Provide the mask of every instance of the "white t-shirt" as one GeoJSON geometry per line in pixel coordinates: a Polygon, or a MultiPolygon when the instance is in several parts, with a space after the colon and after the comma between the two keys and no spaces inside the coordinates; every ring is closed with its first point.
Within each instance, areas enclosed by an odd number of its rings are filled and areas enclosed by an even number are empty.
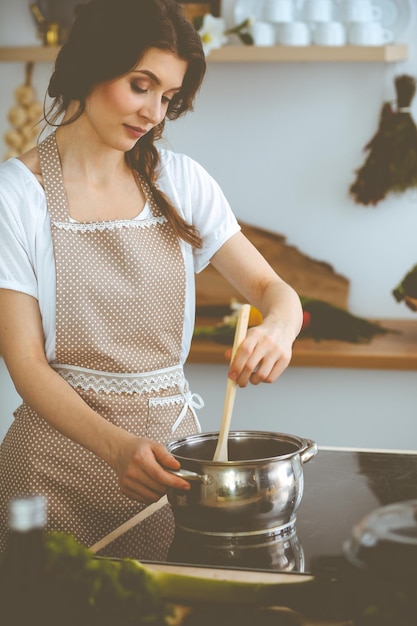
{"type": "MultiPolygon", "coordinates": [[[[55,361],[55,321],[56,291],[55,268],[49,216],[44,190],[34,175],[19,159],[12,158],[0,165],[0,287],[29,294],[38,300],[42,318],[46,355],[49,362],[55,361]]],[[[160,154],[161,158],[158,180],[158,186],[170,199],[184,219],[197,228],[203,241],[203,247],[195,250],[181,240],[181,246],[185,262],[187,280],[185,312],[181,357],[183,364],[189,352],[194,325],[195,311],[195,296],[194,273],[198,273],[207,266],[211,258],[230,237],[241,229],[220,187],[204,168],[192,159],[184,155],[161,149],[160,154]]],[[[149,207],[145,207],[137,219],[149,218],[149,207]]]]}

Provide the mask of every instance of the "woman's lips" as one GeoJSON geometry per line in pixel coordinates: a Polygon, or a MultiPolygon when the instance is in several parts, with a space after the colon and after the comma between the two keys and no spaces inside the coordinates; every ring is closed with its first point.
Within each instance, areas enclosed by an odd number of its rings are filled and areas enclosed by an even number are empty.
{"type": "Polygon", "coordinates": [[[124,125],[130,136],[131,136],[137,139],[143,136],[147,132],[145,129],[138,127],[133,126],[126,124],[124,124],[124,125]]]}

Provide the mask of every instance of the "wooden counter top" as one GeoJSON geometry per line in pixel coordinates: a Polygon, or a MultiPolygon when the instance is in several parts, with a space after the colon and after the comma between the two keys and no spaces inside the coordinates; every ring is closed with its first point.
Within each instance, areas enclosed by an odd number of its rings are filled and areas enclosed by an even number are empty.
{"type": "MultiPolygon", "coordinates": [[[[312,339],[297,339],[294,346],[293,355],[291,366],[300,367],[325,367],[375,369],[390,370],[417,370],[417,320],[380,319],[375,321],[384,327],[399,331],[375,338],[368,344],[352,344],[347,342],[328,340],[317,342],[312,339]]],[[[188,361],[192,363],[227,364],[224,354],[227,346],[214,342],[202,340],[193,340],[188,361]]]]}

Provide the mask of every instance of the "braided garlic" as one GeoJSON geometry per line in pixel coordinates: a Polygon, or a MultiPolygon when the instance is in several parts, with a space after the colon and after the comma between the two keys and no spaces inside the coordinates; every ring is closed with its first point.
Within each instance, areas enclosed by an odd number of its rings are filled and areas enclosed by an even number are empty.
{"type": "Polygon", "coordinates": [[[4,140],[8,148],[4,158],[6,159],[19,156],[35,146],[39,131],[38,125],[43,113],[43,108],[41,103],[36,99],[36,92],[31,84],[31,80],[33,68],[33,62],[26,63],[26,78],[25,83],[16,88],[14,94],[16,105],[12,106],[8,113],[7,118],[13,128],[4,134],[4,140]]]}

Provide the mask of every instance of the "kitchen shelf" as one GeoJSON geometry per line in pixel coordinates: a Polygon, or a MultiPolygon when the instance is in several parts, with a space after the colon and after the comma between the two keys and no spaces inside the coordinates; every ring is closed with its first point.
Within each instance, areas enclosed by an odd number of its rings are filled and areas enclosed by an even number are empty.
{"type": "Polygon", "coordinates": [[[60,48],[59,46],[46,46],[37,45],[33,46],[0,47],[0,62],[54,62],[60,48]]]}
{"type": "MultiPolygon", "coordinates": [[[[325,340],[318,342],[309,338],[297,339],[294,345],[291,366],[306,367],[345,368],[383,370],[417,370],[417,320],[404,320],[384,319],[375,321],[385,328],[391,329],[397,332],[374,338],[369,344],[352,344],[347,342],[331,340],[325,340]]],[[[188,361],[192,363],[221,364],[226,365],[225,353],[227,346],[214,342],[203,340],[193,340],[188,361]]]]}
{"type": "Polygon", "coordinates": [[[247,62],[273,62],[278,63],[299,62],[395,62],[407,59],[408,53],[407,44],[394,44],[383,46],[315,46],[276,46],[266,47],[244,46],[226,46],[212,51],[208,58],[208,62],[247,62]]]}
{"type": "MultiPolygon", "coordinates": [[[[224,46],[211,52],[208,57],[208,63],[236,63],[269,62],[275,63],[302,62],[395,62],[407,59],[408,53],[408,48],[406,44],[392,44],[384,46],[339,46],[335,47],[321,46],[278,46],[262,47],[239,45],[224,46]]],[[[16,46],[0,47],[0,62],[53,62],[60,48],[56,46],[16,46]]]]}

